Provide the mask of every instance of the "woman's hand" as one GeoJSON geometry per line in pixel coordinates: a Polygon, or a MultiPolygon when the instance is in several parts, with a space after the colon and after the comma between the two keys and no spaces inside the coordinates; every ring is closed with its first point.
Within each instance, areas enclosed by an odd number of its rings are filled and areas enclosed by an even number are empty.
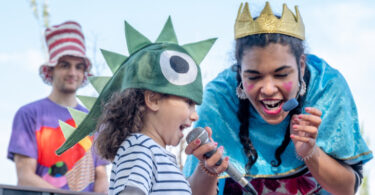
{"type": "Polygon", "coordinates": [[[291,138],[295,146],[297,154],[304,160],[312,156],[315,150],[316,144],[316,139],[318,134],[318,130],[322,120],[321,119],[322,112],[316,108],[308,107],[304,110],[310,114],[305,114],[293,115],[291,121],[290,130],[291,138]]]}
{"type": "Polygon", "coordinates": [[[217,147],[217,143],[213,141],[212,136],[211,138],[212,132],[211,128],[207,127],[204,128],[207,132],[211,141],[211,142],[201,145],[201,143],[199,139],[197,139],[193,140],[190,144],[189,143],[185,150],[185,153],[189,155],[192,154],[202,162],[203,162],[204,167],[201,168],[208,170],[211,174],[219,174],[223,172],[227,169],[229,161],[229,157],[225,157],[220,165],[218,166],[214,165],[222,158],[224,148],[221,145],[218,149],[217,147]],[[206,153],[216,149],[218,150],[211,156],[212,157],[207,158],[203,155],[206,153]]]}

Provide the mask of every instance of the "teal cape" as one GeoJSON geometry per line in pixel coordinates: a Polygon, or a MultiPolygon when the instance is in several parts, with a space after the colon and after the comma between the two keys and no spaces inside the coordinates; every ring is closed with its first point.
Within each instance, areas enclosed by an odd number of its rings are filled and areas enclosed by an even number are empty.
{"type": "MultiPolygon", "coordinates": [[[[247,160],[239,139],[239,128],[240,124],[236,114],[238,110],[239,101],[235,93],[237,85],[236,76],[235,72],[228,68],[222,72],[212,81],[206,85],[202,105],[198,108],[198,112],[200,119],[196,122],[195,126],[203,127],[208,126],[212,128],[213,134],[212,136],[215,141],[224,146],[224,156],[229,156],[230,161],[242,174],[255,178],[277,178],[291,176],[305,169],[306,167],[303,161],[297,159],[293,142],[291,141],[284,152],[281,156],[282,162],[279,167],[272,167],[271,161],[275,160],[275,151],[277,147],[281,145],[291,117],[287,116],[280,124],[272,125],[265,122],[252,106],[249,108],[251,113],[250,120],[249,134],[253,144],[258,153],[258,158],[256,162],[249,171],[250,175],[246,174],[245,167],[247,160]]],[[[350,165],[360,162],[365,163],[374,156],[367,146],[360,133],[357,110],[350,90],[343,76],[335,69],[331,67],[323,60],[313,55],[308,55],[306,63],[311,75],[305,102],[303,107],[313,107],[322,111],[322,122],[319,128],[317,140],[317,145],[325,152],[332,157],[350,165]]],[[[184,174],[188,177],[192,175],[198,163],[198,159],[191,155],[188,157],[183,170],[184,174]]],[[[228,177],[225,172],[220,178],[228,177]]]]}

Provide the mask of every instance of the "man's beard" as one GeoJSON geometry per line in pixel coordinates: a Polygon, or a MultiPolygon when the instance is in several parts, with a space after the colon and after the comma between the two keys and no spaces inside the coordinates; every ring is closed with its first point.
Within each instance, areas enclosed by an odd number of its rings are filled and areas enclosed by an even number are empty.
{"type": "Polygon", "coordinates": [[[76,93],[76,91],[77,91],[79,87],[75,87],[74,89],[66,87],[67,86],[62,86],[59,91],[64,94],[69,94],[76,93]]]}

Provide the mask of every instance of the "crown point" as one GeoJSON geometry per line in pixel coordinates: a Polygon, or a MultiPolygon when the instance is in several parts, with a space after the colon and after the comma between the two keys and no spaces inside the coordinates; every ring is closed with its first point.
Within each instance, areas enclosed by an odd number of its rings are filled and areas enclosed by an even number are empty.
{"type": "Polygon", "coordinates": [[[243,8],[243,4],[242,2],[238,11],[238,13],[237,20],[242,21],[253,21],[253,19],[250,13],[249,6],[247,2],[246,2],[244,7],[243,8]]]}
{"type": "Polygon", "coordinates": [[[273,20],[277,19],[275,15],[274,17],[274,15],[269,2],[267,1],[265,6],[260,15],[259,18],[268,18],[273,20]]]}
{"type": "Polygon", "coordinates": [[[269,2],[267,1],[265,6],[262,12],[264,11],[264,12],[268,13],[273,14],[272,11],[271,7],[269,2]]]}
{"type": "Polygon", "coordinates": [[[297,5],[295,6],[296,18],[297,22],[298,22],[302,21],[302,17],[301,16],[297,5]]]}
{"type": "Polygon", "coordinates": [[[283,7],[283,12],[282,10],[283,14],[288,8],[286,4],[284,2],[283,7]]]}
{"type": "Polygon", "coordinates": [[[251,21],[253,20],[252,16],[251,15],[248,3],[246,1],[245,6],[243,12],[243,14],[246,18],[247,19],[251,21]]]}
{"type": "Polygon", "coordinates": [[[283,22],[297,21],[297,19],[292,12],[287,6],[286,4],[283,4],[283,10],[282,14],[281,19],[283,22]]]}
{"type": "Polygon", "coordinates": [[[238,20],[241,14],[242,8],[243,7],[243,3],[241,3],[239,8],[238,11],[236,20],[238,20]]]}

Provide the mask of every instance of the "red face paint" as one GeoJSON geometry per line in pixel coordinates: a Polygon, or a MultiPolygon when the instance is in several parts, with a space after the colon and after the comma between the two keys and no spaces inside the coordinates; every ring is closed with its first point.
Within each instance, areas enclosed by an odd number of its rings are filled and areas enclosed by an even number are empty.
{"type": "Polygon", "coordinates": [[[283,83],[283,85],[287,92],[291,92],[293,86],[293,82],[291,81],[290,81],[286,83],[283,83]]]}
{"type": "Polygon", "coordinates": [[[243,83],[244,87],[245,90],[248,91],[249,91],[254,88],[254,84],[243,83]]]}

